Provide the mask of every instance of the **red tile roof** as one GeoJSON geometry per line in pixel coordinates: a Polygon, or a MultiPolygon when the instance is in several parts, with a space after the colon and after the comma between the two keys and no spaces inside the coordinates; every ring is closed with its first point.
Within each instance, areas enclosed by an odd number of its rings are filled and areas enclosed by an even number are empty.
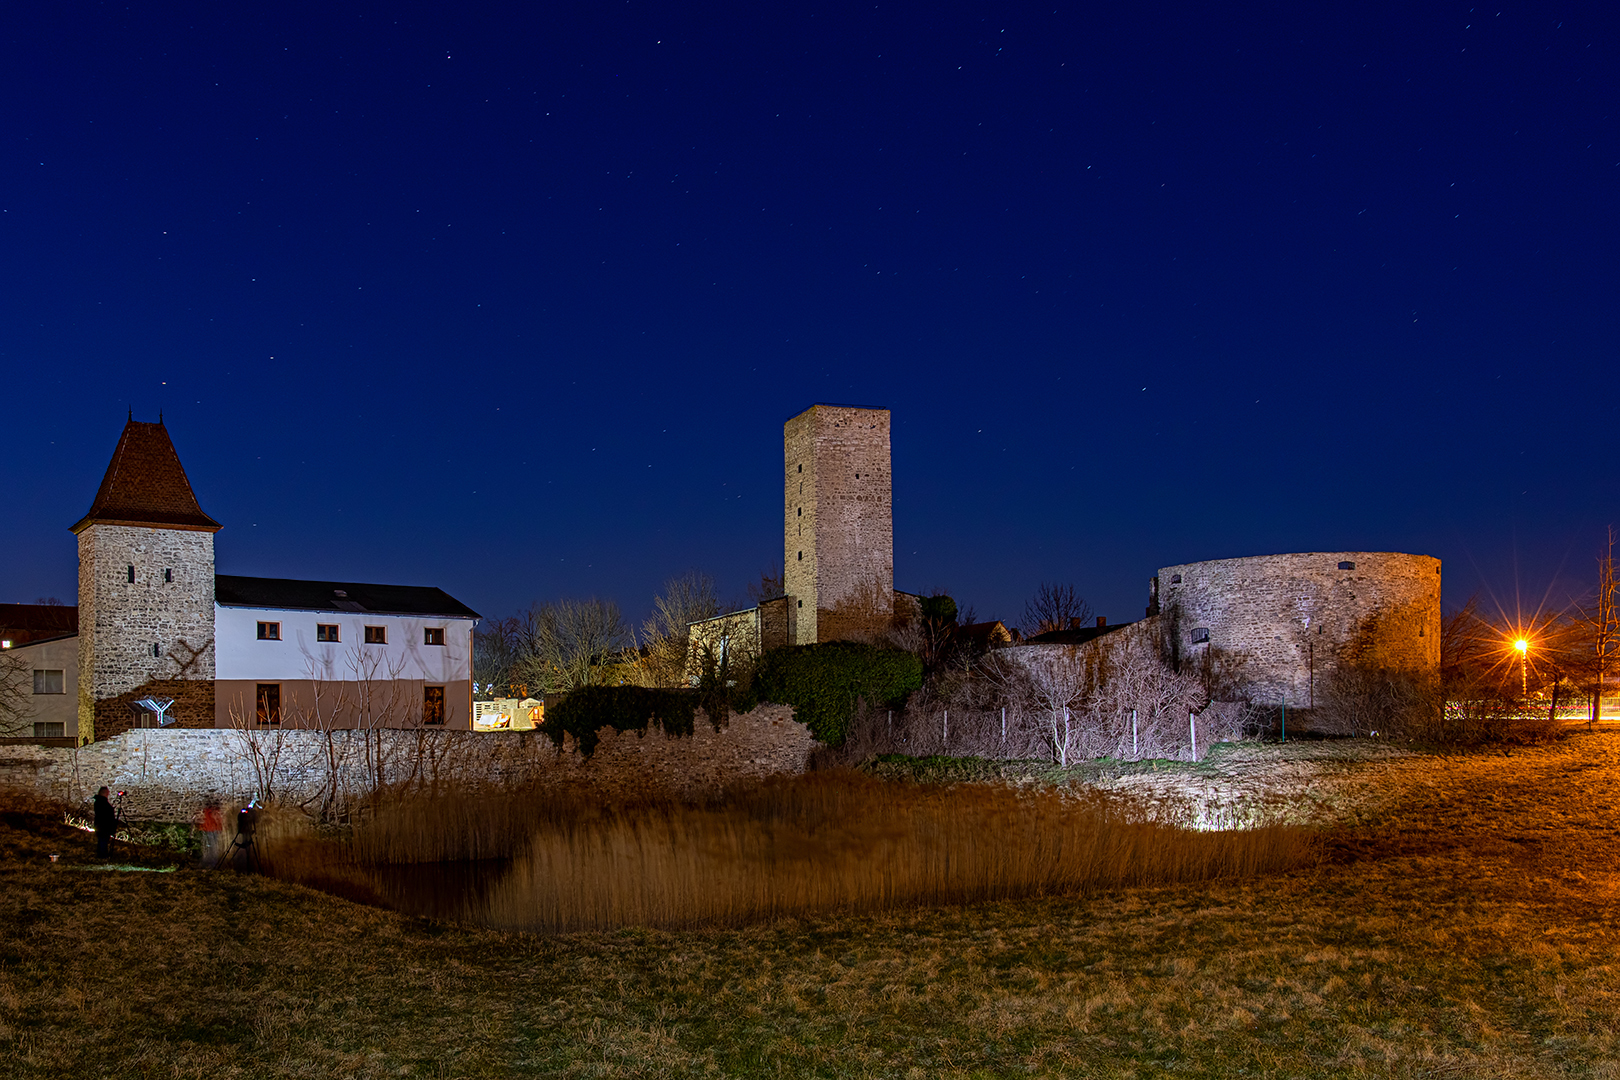
{"type": "Polygon", "coordinates": [[[163,527],[213,532],[222,526],[202,511],[162,421],[155,423],[129,421],[126,425],[89,513],[71,528],[76,534],[93,523],[163,527]]]}
{"type": "Polygon", "coordinates": [[[16,646],[35,641],[70,636],[77,633],[78,607],[59,604],[0,604],[0,639],[10,640],[16,646]]]}

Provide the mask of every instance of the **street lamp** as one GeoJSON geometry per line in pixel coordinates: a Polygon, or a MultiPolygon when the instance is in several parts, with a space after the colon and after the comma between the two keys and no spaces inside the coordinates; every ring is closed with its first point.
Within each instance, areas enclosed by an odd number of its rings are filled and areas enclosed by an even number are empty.
{"type": "Polygon", "coordinates": [[[1521,699],[1527,699],[1527,654],[1529,643],[1526,639],[1520,638],[1514,642],[1514,648],[1519,652],[1521,659],[1521,699]]]}

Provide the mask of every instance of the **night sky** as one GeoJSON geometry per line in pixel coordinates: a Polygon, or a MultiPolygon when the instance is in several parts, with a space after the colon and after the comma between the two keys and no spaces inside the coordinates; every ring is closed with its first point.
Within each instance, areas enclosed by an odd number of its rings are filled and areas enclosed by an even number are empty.
{"type": "Polygon", "coordinates": [[[1140,616],[1154,569],[1181,561],[1305,550],[1400,550],[1444,559],[1446,600],[1560,605],[1590,585],[1603,526],[1620,519],[1615,426],[1620,24],[1607,5],[735,5],[272,5],[12,5],[0,30],[0,315],[8,497],[0,601],[76,595],[74,523],[88,508],[126,417],[166,421],[204,509],[217,519],[220,573],[438,585],[490,617],[560,596],[608,596],[639,618],[664,578],[693,567],[712,573],[730,598],[781,557],[781,423],[818,400],[893,409],[896,585],[949,591],[981,616],[1014,619],[1041,580],[1070,582],[1113,622],[1140,616]]]}

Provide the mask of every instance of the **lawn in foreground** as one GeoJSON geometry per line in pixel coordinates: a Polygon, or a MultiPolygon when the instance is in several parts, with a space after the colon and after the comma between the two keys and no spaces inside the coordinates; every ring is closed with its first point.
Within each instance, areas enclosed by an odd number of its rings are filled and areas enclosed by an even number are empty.
{"type": "Polygon", "coordinates": [[[78,839],[0,838],[0,1074],[19,1077],[126,1076],[1021,1076],[1620,1076],[1620,941],[1612,929],[1620,883],[1613,866],[1620,837],[1620,738],[1593,735],[1541,750],[1424,759],[1367,769],[1367,781],[1396,787],[1400,802],[1376,824],[1339,836],[1317,869],[1241,883],[1128,890],[1102,897],[1001,903],[873,916],[795,919],[735,932],[603,932],[548,938],[465,930],[357,906],[295,886],[226,874],[87,873],[64,863],[48,868],[39,852],[78,839]]]}

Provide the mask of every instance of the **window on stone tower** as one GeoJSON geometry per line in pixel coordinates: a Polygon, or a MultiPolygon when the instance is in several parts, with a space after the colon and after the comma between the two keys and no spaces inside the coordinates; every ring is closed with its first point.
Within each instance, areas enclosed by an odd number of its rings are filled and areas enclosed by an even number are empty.
{"type": "Polygon", "coordinates": [[[173,579],[172,568],[165,568],[164,573],[164,583],[172,583],[173,579]]]}
{"type": "Polygon", "coordinates": [[[256,717],[258,726],[278,726],[281,720],[280,684],[257,684],[256,697],[256,717]]]}
{"type": "Polygon", "coordinates": [[[132,564],[127,566],[127,580],[130,584],[135,582],[135,569],[132,564]]]}
{"type": "Polygon", "coordinates": [[[337,642],[340,640],[339,635],[339,627],[335,624],[317,624],[317,642],[337,642]]]}
{"type": "Polygon", "coordinates": [[[424,629],[424,644],[431,646],[443,646],[445,642],[444,628],[440,627],[429,627],[424,629]]]}
{"type": "Polygon", "coordinates": [[[1337,568],[1340,570],[1354,570],[1356,567],[1356,563],[1352,561],[1339,561],[1337,568]]]}
{"type": "Polygon", "coordinates": [[[368,644],[376,644],[383,645],[387,643],[387,638],[386,627],[382,626],[366,626],[364,629],[364,642],[368,644]]]}
{"type": "Polygon", "coordinates": [[[257,640],[281,641],[280,622],[257,622],[257,640]]]}
{"type": "Polygon", "coordinates": [[[54,695],[65,694],[65,686],[64,669],[33,669],[33,693],[37,695],[47,694],[54,695]]]}
{"type": "Polygon", "coordinates": [[[1208,628],[1196,628],[1191,631],[1191,640],[1192,644],[1208,643],[1209,639],[1209,632],[1208,628]]]}
{"type": "Polygon", "coordinates": [[[424,686],[423,725],[443,725],[445,721],[445,699],[443,686],[424,686]]]}

